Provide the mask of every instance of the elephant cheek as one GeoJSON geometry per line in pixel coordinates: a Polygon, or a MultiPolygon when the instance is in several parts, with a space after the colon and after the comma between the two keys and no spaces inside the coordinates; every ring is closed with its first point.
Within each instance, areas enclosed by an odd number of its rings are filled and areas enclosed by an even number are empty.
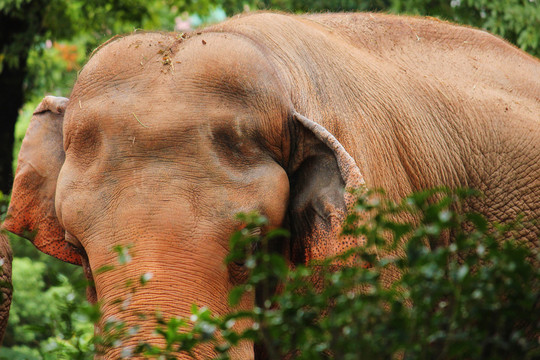
{"type": "Polygon", "coordinates": [[[288,176],[284,170],[281,167],[275,166],[271,168],[271,176],[265,176],[261,182],[259,183],[257,195],[261,200],[262,204],[261,208],[264,214],[267,218],[271,227],[277,227],[282,226],[287,209],[289,199],[290,187],[288,176]]]}

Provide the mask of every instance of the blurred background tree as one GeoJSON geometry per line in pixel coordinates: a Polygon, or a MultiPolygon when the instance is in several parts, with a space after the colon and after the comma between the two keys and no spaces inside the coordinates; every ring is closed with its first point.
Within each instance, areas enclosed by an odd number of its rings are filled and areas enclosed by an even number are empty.
{"type": "MultiPolygon", "coordinates": [[[[293,12],[348,11],[381,11],[432,16],[485,29],[506,39],[536,56],[540,56],[540,0],[153,0],[0,0],[0,107],[2,114],[0,125],[0,191],[6,195],[10,192],[17,153],[33,111],[44,95],[68,96],[79,71],[94,48],[115,34],[130,32],[136,29],[179,31],[217,21],[246,10],[271,9],[293,12]]],[[[15,290],[9,327],[0,354],[0,358],[19,359],[57,358],[54,350],[59,346],[71,346],[65,338],[69,332],[60,324],[70,324],[89,336],[92,331],[88,319],[73,312],[71,320],[65,321],[65,312],[60,311],[84,300],[83,274],[79,267],[64,263],[40,253],[25,240],[12,240],[15,256],[13,269],[15,290]]],[[[78,358],[89,345],[79,344],[67,358],[78,358]]],[[[0,204],[4,214],[9,199],[5,196],[0,204]]]]}

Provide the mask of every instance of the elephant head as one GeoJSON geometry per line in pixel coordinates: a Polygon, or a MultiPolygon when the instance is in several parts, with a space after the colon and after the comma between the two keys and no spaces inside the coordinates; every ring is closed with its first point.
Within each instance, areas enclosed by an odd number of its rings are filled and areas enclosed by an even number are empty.
{"type": "MultiPolygon", "coordinates": [[[[29,239],[42,251],[64,261],[82,265],[96,288],[89,296],[103,302],[104,318],[113,316],[142,327],[124,346],[136,344],[140,340],[155,341],[152,322],[140,323],[137,313],[151,313],[158,308],[166,317],[189,316],[191,304],[206,305],[219,315],[231,310],[227,300],[229,290],[247,273],[242,264],[225,265],[229,237],[239,224],[233,219],[236,213],[257,210],[269,219],[269,227],[287,226],[291,231],[291,239],[275,245],[294,263],[304,263],[338,253],[352,245],[350,239],[340,240],[337,235],[350,202],[344,189],[364,184],[356,163],[330,132],[296,111],[288,94],[288,80],[281,77],[260,49],[235,35],[212,33],[185,39],[166,34],[140,33],[114,39],[95,52],[79,76],[69,100],[47,96],[36,109],[21,149],[10,208],[4,228],[29,239]],[[101,274],[95,270],[117,262],[114,246],[132,246],[133,262],[101,274]],[[136,279],[144,273],[153,273],[152,279],[143,289],[132,294],[124,285],[127,280],[136,279]],[[132,298],[128,311],[118,313],[114,300],[128,297],[132,298]]],[[[244,344],[234,350],[233,358],[254,358],[252,344],[244,344]]],[[[247,309],[256,301],[252,295],[244,297],[239,306],[247,309]]],[[[212,349],[202,347],[197,350],[200,357],[212,355],[212,349]]],[[[107,356],[113,357],[117,350],[112,349],[107,356]]]]}

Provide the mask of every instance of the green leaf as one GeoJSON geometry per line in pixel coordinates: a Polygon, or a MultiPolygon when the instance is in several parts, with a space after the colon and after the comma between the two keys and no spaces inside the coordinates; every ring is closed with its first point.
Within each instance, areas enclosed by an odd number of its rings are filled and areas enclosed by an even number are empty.
{"type": "Polygon", "coordinates": [[[244,286],[237,286],[232,289],[229,293],[229,304],[234,307],[238,305],[242,297],[246,291],[246,290],[244,286]]]}

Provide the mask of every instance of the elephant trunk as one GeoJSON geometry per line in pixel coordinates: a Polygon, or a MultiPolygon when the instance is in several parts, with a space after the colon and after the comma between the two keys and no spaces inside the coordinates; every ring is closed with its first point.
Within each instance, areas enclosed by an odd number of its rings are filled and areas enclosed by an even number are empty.
{"type": "MultiPolygon", "coordinates": [[[[102,319],[95,332],[103,335],[115,324],[125,323],[128,334],[112,348],[104,349],[103,358],[108,359],[118,358],[123,355],[129,358],[138,358],[130,352],[140,343],[147,343],[163,347],[165,343],[164,339],[155,334],[158,314],[166,321],[174,317],[181,317],[189,322],[192,304],[209,307],[213,314],[223,315],[233,310],[228,303],[228,294],[231,289],[228,270],[223,261],[226,251],[225,247],[215,247],[216,242],[205,239],[183,241],[172,239],[169,235],[165,242],[159,242],[159,236],[137,241],[130,251],[132,257],[130,261],[119,265],[115,265],[114,269],[104,272],[95,271],[99,268],[108,264],[96,260],[98,256],[89,253],[96,286],[97,297],[102,307],[102,319]],[[188,245],[198,243],[198,248],[188,245]]],[[[246,343],[241,345],[230,354],[232,359],[253,359],[253,344],[246,343]]],[[[192,355],[199,359],[216,357],[212,344],[197,346],[192,355]]],[[[240,306],[247,309],[254,301],[246,297],[240,306]]],[[[185,353],[175,354],[178,358],[194,358],[185,353]]],[[[238,324],[239,329],[246,325],[238,324]]],[[[179,331],[189,331],[187,328],[179,331]]]]}

